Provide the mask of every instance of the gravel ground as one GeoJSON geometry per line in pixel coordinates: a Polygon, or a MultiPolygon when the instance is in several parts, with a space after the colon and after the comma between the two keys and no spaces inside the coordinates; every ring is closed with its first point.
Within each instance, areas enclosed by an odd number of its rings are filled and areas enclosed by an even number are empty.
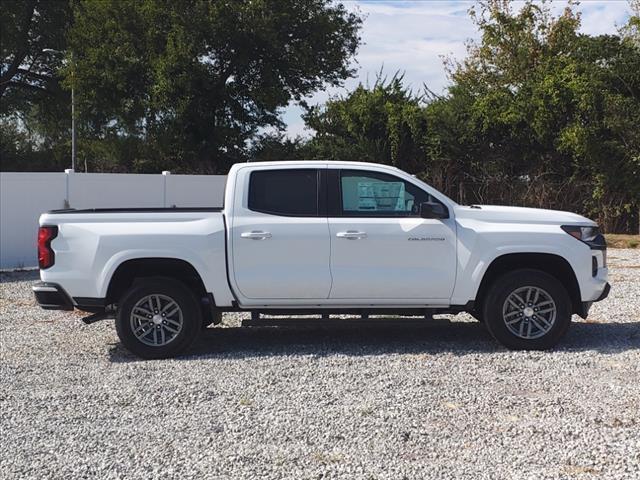
{"type": "Polygon", "coordinates": [[[42,311],[35,304],[29,288],[37,275],[33,272],[0,275],[1,391],[0,478],[247,479],[416,479],[435,478],[506,479],[587,478],[636,479],[640,478],[640,250],[610,250],[612,293],[607,300],[595,305],[587,322],[577,319],[561,346],[550,352],[509,352],[492,341],[481,325],[464,315],[423,323],[281,328],[237,328],[242,315],[225,315],[225,328],[210,328],[187,357],[161,361],[138,361],[119,346],[112,320],[85,327],[80,314],[42,311]]]}

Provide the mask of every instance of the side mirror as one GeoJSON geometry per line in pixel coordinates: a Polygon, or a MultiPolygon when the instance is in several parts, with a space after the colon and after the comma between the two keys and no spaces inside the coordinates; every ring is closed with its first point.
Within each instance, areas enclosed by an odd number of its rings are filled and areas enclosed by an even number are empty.
{"type": "Polygon", "coordinates": [[[439,203],[425,203],[420,203],[420,217],[427,219],[444,219],[449,218],[449,213],[447,208],[443,205],[439,203]]]}

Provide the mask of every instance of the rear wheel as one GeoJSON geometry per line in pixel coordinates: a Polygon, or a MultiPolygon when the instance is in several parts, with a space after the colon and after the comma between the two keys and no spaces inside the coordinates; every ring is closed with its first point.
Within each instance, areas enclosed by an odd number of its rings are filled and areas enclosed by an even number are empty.
{"type": "Polygon", "coordinates": [[[569,328],[571,320],[571,302],[567,291],[558,280],[545,272],[529,269],[523,269],[508,273],[498,278],[490,288],[484,303],[483,316],[489,332],[500,342],[509,348],[538,350],[550,348],[556,344],[569,328]]]}
{"type": "Polygon", "coordinates": [[[123,296],[119,304],[116,325],[118,336],[125,347],[137,356],[148,359],[165,358],[175,356],[189,347],[201,329],[202,321],[200,309],[196,298],[186,286],[180,282],[169,278],[149,278],[135,283],[123,296]]]}

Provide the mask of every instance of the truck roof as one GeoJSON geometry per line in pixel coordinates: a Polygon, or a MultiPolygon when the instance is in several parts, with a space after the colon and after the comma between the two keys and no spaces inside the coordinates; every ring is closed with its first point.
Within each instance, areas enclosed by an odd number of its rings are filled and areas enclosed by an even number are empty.
{"type": "Polygon", "coordinates": [[[237,166],[250,164],[254,164],[266,166],[290,166],[303,164],[326,165],[331,165],[344,167],[345,166],[360,166],[383,167],[391,168],[398,170],[395,166],[378,163],[369,162],[351,161],[321,160],[311,160],[302,159],[298,160],[277,161],[259,162],[253,162],[237,163],[233,166],[237,166]]]}

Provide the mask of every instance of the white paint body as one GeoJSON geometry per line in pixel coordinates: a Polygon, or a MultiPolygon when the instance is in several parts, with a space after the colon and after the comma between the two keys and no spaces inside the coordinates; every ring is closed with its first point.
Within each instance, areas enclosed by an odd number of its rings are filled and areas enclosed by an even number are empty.
{"type": "Polygon", "coordinates": [[[52,243],[56,264],[40,273],[42,281],[58,283],[73,297],[105,298],[113,273],[124,261],[145,258],[168,258],[184,260],[194,267],[219,307],[231,307],[235,299],[239,308],[326,308],[389,307],[418,308],[464,305],[474,300],[485,272],[495,258],[512,253],[547,253],[563,257],[574,270],[583,302],[595,301],[605,288],[607,277],[602,251],[594,250],[561,230],[562,225],[592,226],[594,222],[577,214],[548,210],[497,206],[461,207],[428,185],[408,174],[390,166],[352,162],[305,162],[238,163],[229,171],[224,207],[220,212],[179,211],[92,213],[47,213],[40,216],[40,225],[58,225],[59,233],[52,243]],[[249,176],[252,171],[275,168],[350,169],[387,173],[413,184],[433,196],[449,209],[449,219],[397,218],[368,218],[286,217],[256,212],[248,209],[249,176]],[[592,255],[598,258],[597,276],[592,276],[592,255]],[[362,235],[357,239],[346,239],[345,235],[362,235]]]}

